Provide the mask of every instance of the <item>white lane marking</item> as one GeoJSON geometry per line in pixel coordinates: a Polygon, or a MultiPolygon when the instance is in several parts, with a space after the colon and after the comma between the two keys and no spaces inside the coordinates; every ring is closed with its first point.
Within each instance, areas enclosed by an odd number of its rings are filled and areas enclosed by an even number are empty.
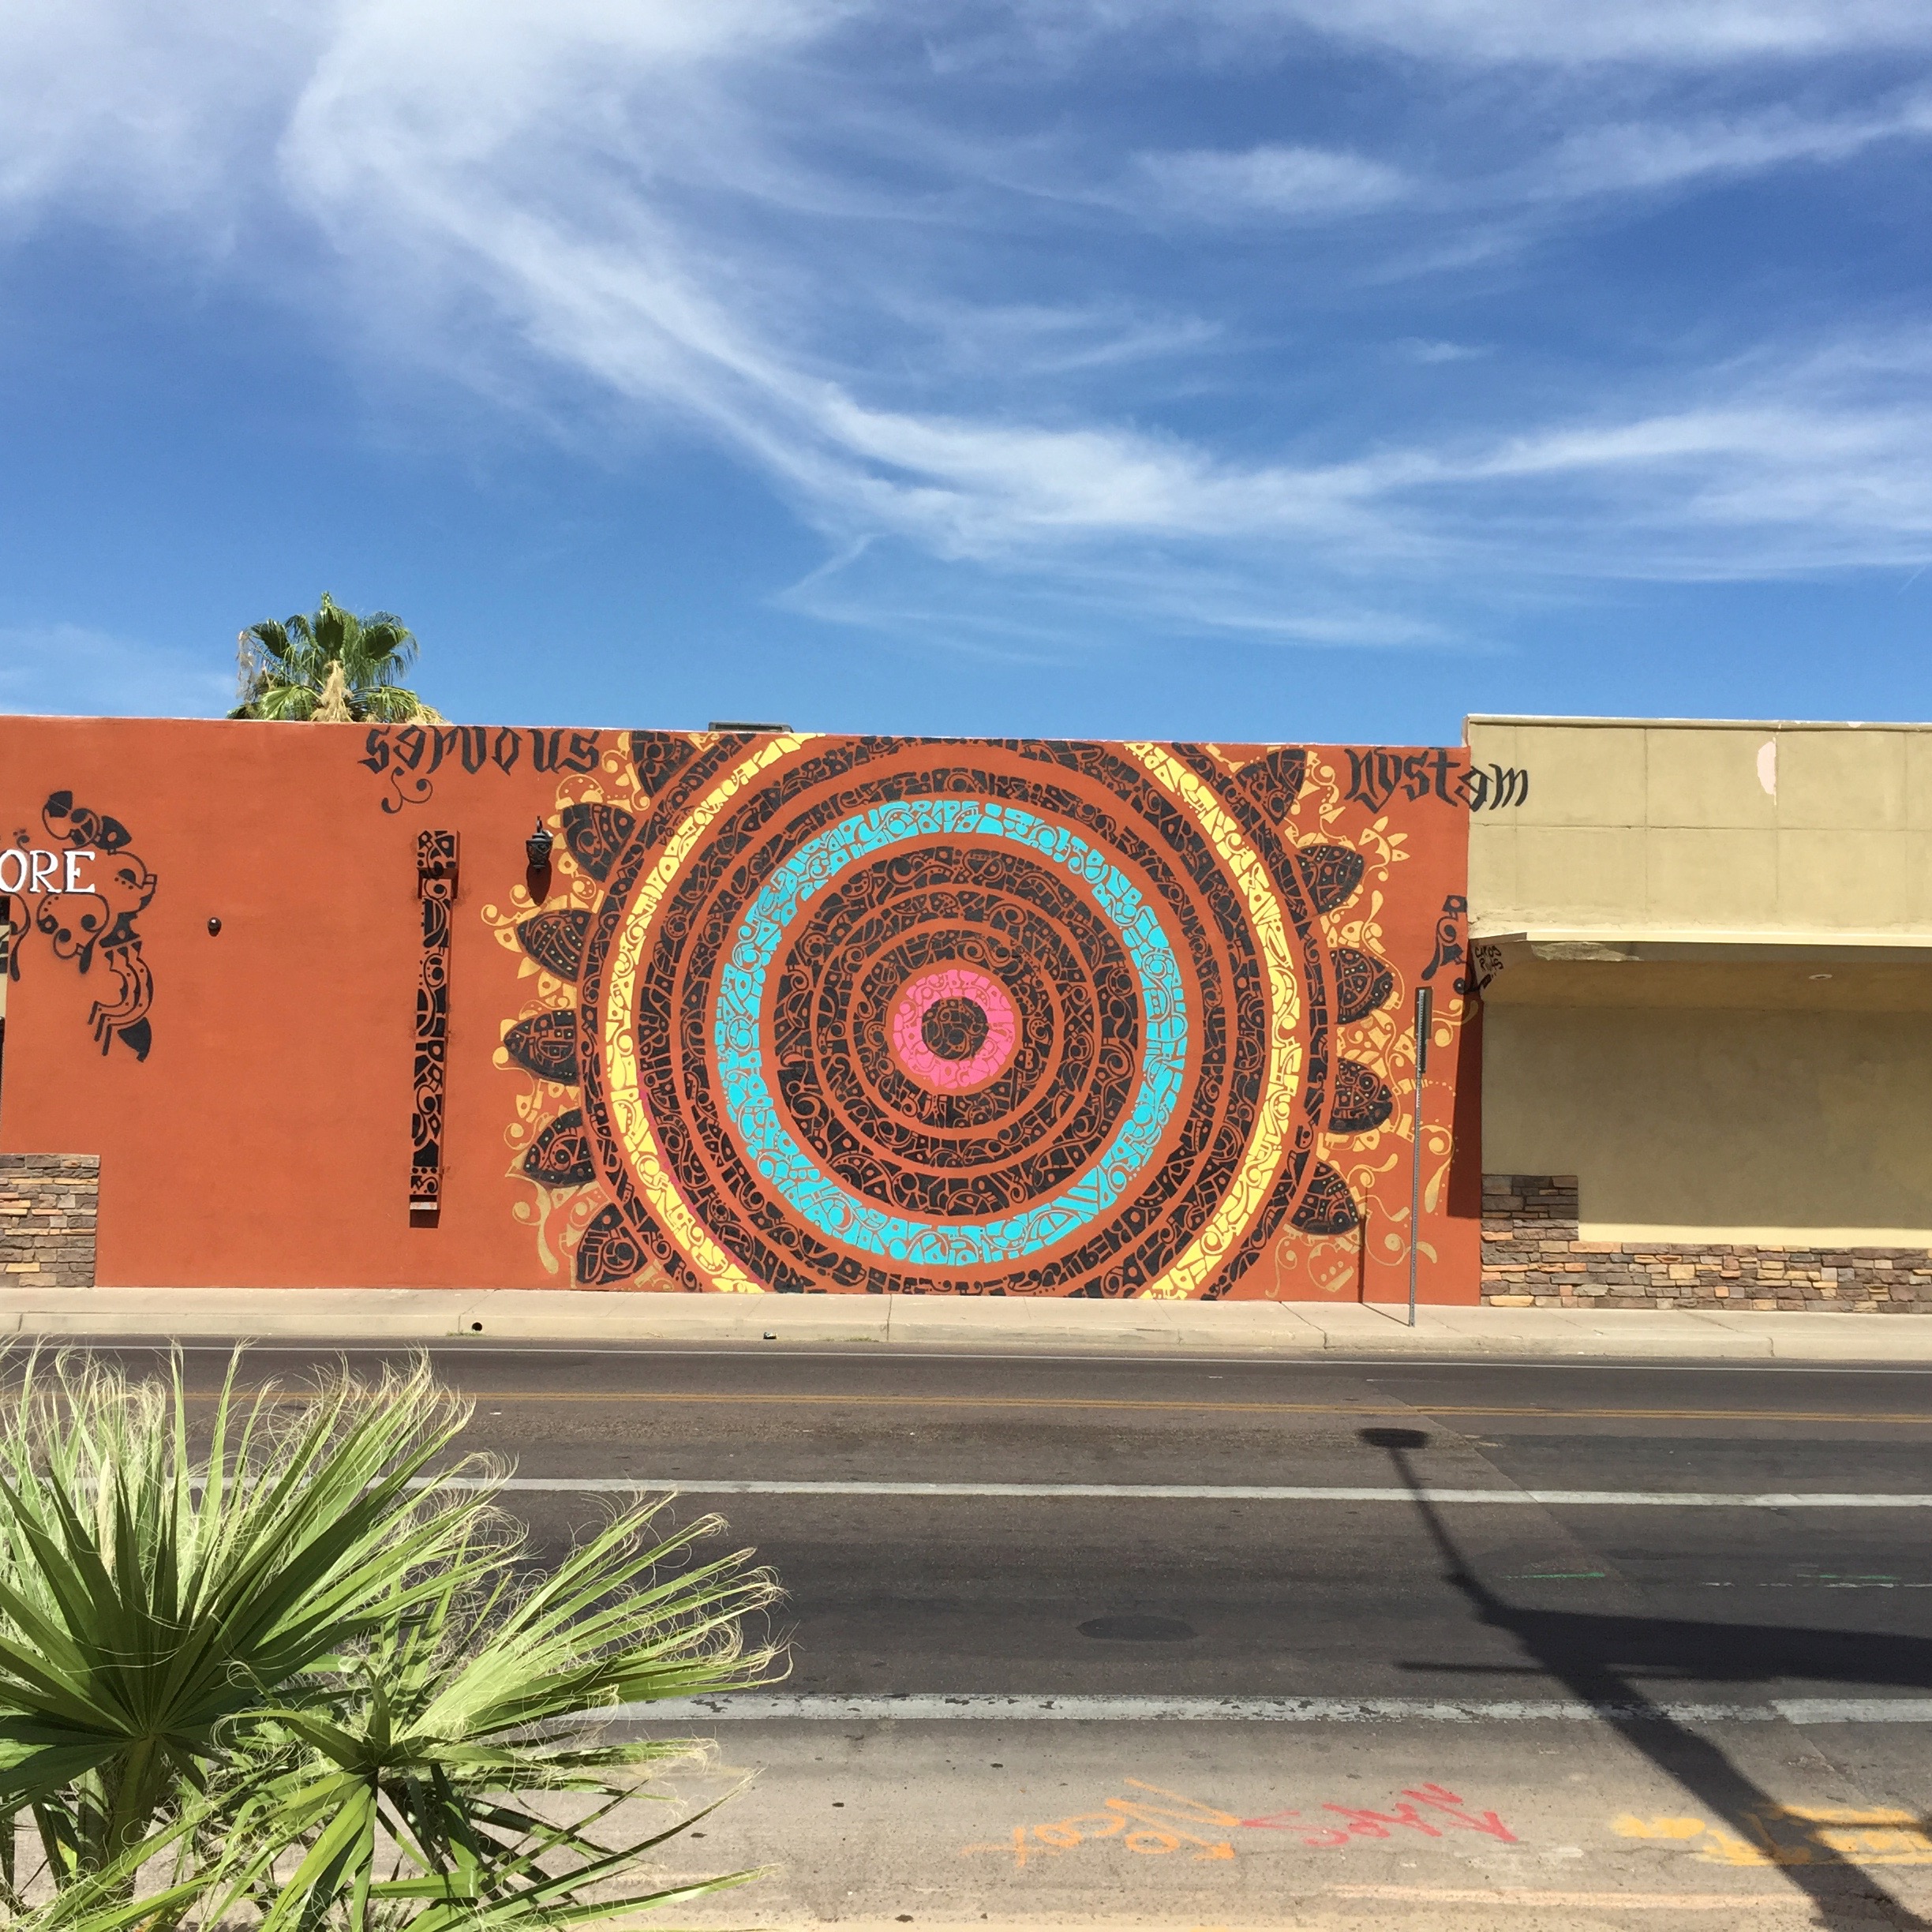
{"type": "Polygon", "coordinates": [[[687,1494],[1226,1501],[1485,1504],[1770,1509],[1817,1508],[1932,1508],[1932,1494],[1872,1492],[1694,1492],[1429,1488],[1417,1492],[1396,1487],[1095,1484],[1040,1484],[712,1478],[642,1475],[632,1477],[449,1478],[446,1486],[558,1494],[680,1491],[687,1494]]]}
{"type": "Polygon", "coordinates": [[[1776,1701],[1774,1707],[1788,1721],[1797,1724],[1888,1723],[1913,1723],[1932,1720],[1932,1699],[1787,1699],[1776,1701]]]}
{"type": "Polygon", "coordinates": [[[1458,1724],[1541,1722],[1666,1721],[1682,1724],[1784,1721],[1801,1725],[1868,1723],[1932,1724],[1932,1699],[1790,1699],[1759,1703],[1604,1703],[1570,1701],[1489,1701],[1402,1698],[1231,1697],[1078,1694],[1054,1696],[932,1693],[893,1694],[747,1694],[616,1705],[603,1715],[609,1718],[661,1723],[717,1721],[1137,1721],[1335,1723],[1416,1722],[1458,1724]]]}
{"type": "MultiPolygon", "coordinates": [[[[1792,1580],[1768,1580],[1741,1582],[1732,1580],[1699,1580],[1690,1587],[1723,1588],[1805,1589],[1810,1588],[1837,1591],[1854,1590],[1932,1589],[1932,1582],[1882,1579],[1844,1581],[1801,1578],[1792,1580]]],[[[1515,1578],[1511,1581],[1554,1579],[1515,1578]]]]}

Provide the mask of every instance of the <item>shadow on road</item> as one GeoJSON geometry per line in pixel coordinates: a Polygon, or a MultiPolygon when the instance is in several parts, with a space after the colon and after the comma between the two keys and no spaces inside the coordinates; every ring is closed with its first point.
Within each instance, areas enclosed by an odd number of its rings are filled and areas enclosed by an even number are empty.
{"type": "Polygon", "coordinates": [[[1809,1900],[1826,1932],[1869,1932],[1875,1911],[1904,1932],[1932,1932],[1932,1922],[1915,1913],[1853,1860],[1840,1854],[1777,1847],[1767,1842],[1763,1820],[1783,1814],[1784,1807],[1731,1762],[1710,1739],[1677,1721],[1632,1681],[1673,1674],[1690,1681],[1758,1684],[1779,1676],[1868,1685],[1876,1682],[1922,1689],[1932,1686],[1932,1642],[1924,1639],[1518,1608],[1500,1597],[1471,1570],[1417,1477],[1410,1458],[1430,1440],[1420,1430],[1377,1428],[1360,1431],[1364,1443],[1387,1451],[1447,1567],[1444,1578],[1463,1593],[1485,1625],[1513,1634],[1542,1673],[1563,1684],[1575,1700],[1601,1708],[1602,1720],[1720,1822],[1742,1845],[1758,1848],[1809,1900]]]}

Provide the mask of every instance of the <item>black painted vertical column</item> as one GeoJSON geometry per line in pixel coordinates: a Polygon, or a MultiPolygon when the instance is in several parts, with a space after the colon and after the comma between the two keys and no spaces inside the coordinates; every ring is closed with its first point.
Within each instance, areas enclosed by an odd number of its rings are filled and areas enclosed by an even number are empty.
{"type": "Polygon", "coordinates": [[[421,944],[416,1011],[410,1211],[413,1222],[432,1222],[440,1211],[449,992],[449,953],[452,909],[457,887],[458,834],[451,830],[423,830],[417,837],[417,871],[421,918],[421,944]]]}

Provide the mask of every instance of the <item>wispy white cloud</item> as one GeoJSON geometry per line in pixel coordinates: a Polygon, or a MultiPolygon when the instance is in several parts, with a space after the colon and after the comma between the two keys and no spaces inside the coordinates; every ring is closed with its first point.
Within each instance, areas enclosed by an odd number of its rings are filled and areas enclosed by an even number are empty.
{"type": "Polygon", "coordinates": [[[1829,166],[1846,161],[1881,143],[1932,140],[1932,95],[1915,92],[1860,114],[1806,114],[1784,107],[1681,118],[1616,119],[1570,131],[1504,168],[1420,174],[1357,154],[1303,148],[1261,147],[1234,153],[1196,150],[1137,156],[1131,204],[1160,219],[1178,216],[1205,223],[1342,222],[1401,204],[1440,216],[1500,219],[1587,200],[1657,194],[1716,178],[1750,177],[1800,165],[1829,166]]]}
{"type": "Polygon", "coordinates": [[[209,672],[206,656],[62,623],[46,625],[0,627],[0,712],[19,714],[155,715],[194,717],[226,709],[234,702],[234,676],[209,672]]]}
{"type": "Polygon", "coordinates": [[[886,287],[878,291],[881,308],[923,344],[912,379],[1012,380],[1017,376],[1041,380],[1211,355],[1228,339],[1225,325],[1208,316],[1159,311],[1149,304],[1121,301],[1085,303],[1003,302],[991,299],[969,305],[915,290],[886,287]]]}
{"type": "Polygon", "coordinates": [[[1173,635],[1232,638],[1256,645],[1328,650],[1398,652],[1470,649],[1469,634],[1397,588],[1314,582],[1305,568],[1253,557],[1174,557],[1159,550],[1095,548],[1058,560],[1050,574],[1032,569],[1017,556],[963,579],[915,545],[880,541],[852,546],[780,595],[779,605],[828,623],[942,649],[995,665],[1063,664],[1086,656],[1084,640],[1114,627],[1123,636],[1144,633],[1150,625],[1173,635]]]}
{"type": "Polygon", "coordinates": [[[1219,547],[1282,539],[1357,569],[1398,561],[1443,566],[1458,549],[1500,556],[1508,530],[1544,530],[1549,500],[1515,517],[1497,499],[1506,485],[1560,481],[1573,493],[1578,539],[1553,552],[1541,536],[1526,538],[1522,563],[1634,571],[1765,571],[1918,554],[1932,544],[1932,411],[1896,395],[1861,395],[1856,382],[1822,380],[1815,361],[1722,377],[1735,400],[1661,409],[1633,383],[1621,420],[1599,408],[1589,423],[1460,438],[1451,448],[1417,443],[1327,463],[1239,462],[1187,437],[1100,422],[1070,427],[869,404],[852,383],[803,371],[687,279],[682,265],[571,237],[505,207],[464,206],[441,209],[437,237],[464,242],[471,272],[545,350],[641,402],[672,406],[701,417],[784,480],[809,511],[844,538],[868,528],[897,533],[955,558],[1040,557],[1118,541],[1157,539],[1219,547]],[[1634,521],[1627,497],[1640,485],[1646,512],[1634,521]]]}
{"type": "Polygon", "coordinates": [[[0,217],[30,218],[53,201],[88,205],[117,219],[198,215],[202,239],[226,236],[227,214],[250,193],[287,103],[336,32],[340,9],[330,0],[269,0],[243,7],[230,0],[178,0],[158,9],[120,0],[10,0],[0,17],[0,217]]]}
{"type": "Polygon", "coordinates": [[[1879,142],[1932,138],[1932,99],[1917,93],[1878,111],[1855,115],[1806,116],[1785,109],[1718,118],[1702,116],[1675,123],[1658,120],[1617,122],[1571,133],[1533,166],[1521,191],[1524,199],[1578,197],[1674,188],[1709,177],[1751,175],[1799,163],[1829,164],[1848,160],[1879,142]]]}
{"type": "Polygon", "coordinates": [[[1269,144],[1235,152],[1197,150],[1142,154],[1137,165],[1157,203],[1177,212],[1204,219],[1245,219],[1256,212],[1278,218],[1326,217],[1357,213],[1392,202],[1405,195],[1408,185],[1398,170],[1355,154],[1311,147],[1269,144]]]}
{"type": "MultiPolygon", "coordinates": [[[[1917,0],[1593,0],[1578,5],[1573,0],[1114,0],[1105,12],[1110,19],[1145,13],[1205,14],[1252,32],[1291,28],[1462,65],[1504,61],[1566,66],[1612,62],[1636,65],[1713,67],[1749,61],[1784,61],[1932,46],[1932,17],[1917,0]]],[[[1084,0],[1067,9],[1046,0],[1047,13],[1088,13],[1084,0]]]]}
{"type": "MultiPolygon", "coordinates": [[[[928,609],[882,561],[915,555],[1101,607],[1166,608],[1196,626],[1331,644],[1429,644],[1443,634],[1432,620],[1365,586],[1393,570],[1436,585],[1496,573],[1728,575],[1916,560],[1932,552],[1931,403],[1903,372],[1923,343],[1860,336],[1831,358],[1789,343],[1695,365],[1614,369],[1530,397],[1495,384],[1454,420],[1391,421],[1368,412],[1161,412],[1145,407],[1144,372],[1213,355],[1249,324],[1178,288],[1164,301],[1082,290],[1022,262],[987,283],[969,264],[1054,235],[1015,185],[1056,159],[1076,182],[1131,182],[1143,205],[1188,222],[1349,223],[1406,208],[1440,227],[1446,208],[1547,204],[1852,156],[1932,127],[1917,95],[1855,114],[1764,107],[1676,115],[1620,94],[1552,137],[1545,124],[1454,181],[1344,146],[1291,140],[1151,152],[1113,129],[1032,145],[1027,169],[970,171],[986,140],[926,140],[862,56],[900,17],[867,0],[339,0],[283,13],[223,0],[157,10],[128,0],[36,1],[0,26],[0,191],[24,219],[78,199],[197,219],[262,281],[289,275],[343,338],[434,362],[475,343],[504,381],[571,385],[613,436],[671,418],[721,443],[769,478],[848,562],[792,593],[821,612],[928,609]]],[[[1531,0],[1217,0],[1224,19],[1395,49],[1421,59],[1710,64],[1932,45],[1932,9],[1864,0],[1531,5],[1531,0]]],[[[77,633],[63,646],[15,640],[0,699],[17,705],[57,647],[103,690],[133,669],[77,633]]],[[[1410,336],[1396,353],[1418,364],[1495,359],[1459,343],[1410,336]]],[[[1120,35],[1162,9],[1120,2],[1073,12],[1120,35]]],[[[1067,205],[1118,214],[1091,185],[1067,205]]]]}
{"type": "Polygon", "coordinates": [[[1439,365],[1478,359],[1492,352],[1486,345],[1463,343],[1453,341],[1422,338],[1404,338],[1394,345],[1396,354],[1404,360],[1424,366],[1439,365]]]}

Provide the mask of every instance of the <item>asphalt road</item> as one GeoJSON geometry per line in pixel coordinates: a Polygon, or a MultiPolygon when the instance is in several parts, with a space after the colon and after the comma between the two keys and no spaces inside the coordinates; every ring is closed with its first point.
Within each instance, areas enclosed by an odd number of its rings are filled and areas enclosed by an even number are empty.
{"type": "MultiPolygon", "coordinates": [[[[513,1458],[522,1482],[680,1483],[681,1511],[717,1510],[783,1579],[793,1662],[785,1716],[707,1726],[764,1780],[707,1835],[717,1855],[780,1859],[785,1874],[714,1923],[938,1922],[1463,1925],[1720,1924],[1788,1912],[1829,1927],[1918,1924],[1932,1900],[1932,1507],[1881,1507],[1880,1500],[1932,1492],[1932,1371],[1805,1368],[1012,1357],[866,1350],[533,1349],[462,1345],[436,1352],[439,1368],[476,1401],[472,1445],[513,1458]],[[893,1693],[1019,1701],[932,1722],[851,1702],[893,1693]],[[1190,1720],[1095,1699],[1189,1699],[1190,1720]],[[1293,1724],[1254,1718],[1265,1699],[1303,1700],[1293,1724]],[[1357,1492],[1329,1499],[1224,1492],[1326,1488],[1357,1492]],[[1207,1713],[1201,1699],[1244,1700],[1249,1716],[1207,1713]],[[878,1494],[887,1484],[945,1485],[951,1493],[878,1494]],[[1835,1502],[1745,1505],[1778,1493],[1835,1502]]],[[[556,1548],[608,1498],[560,1486],[516,1493],[541,1546],[556,1548]]],[[[253,1366],[298,1382],[318,1352],[260,1350],[253,1366]]],[[[193,1372],[205,1384],[221,1357],[197,1352],[193,1372]]]]}

